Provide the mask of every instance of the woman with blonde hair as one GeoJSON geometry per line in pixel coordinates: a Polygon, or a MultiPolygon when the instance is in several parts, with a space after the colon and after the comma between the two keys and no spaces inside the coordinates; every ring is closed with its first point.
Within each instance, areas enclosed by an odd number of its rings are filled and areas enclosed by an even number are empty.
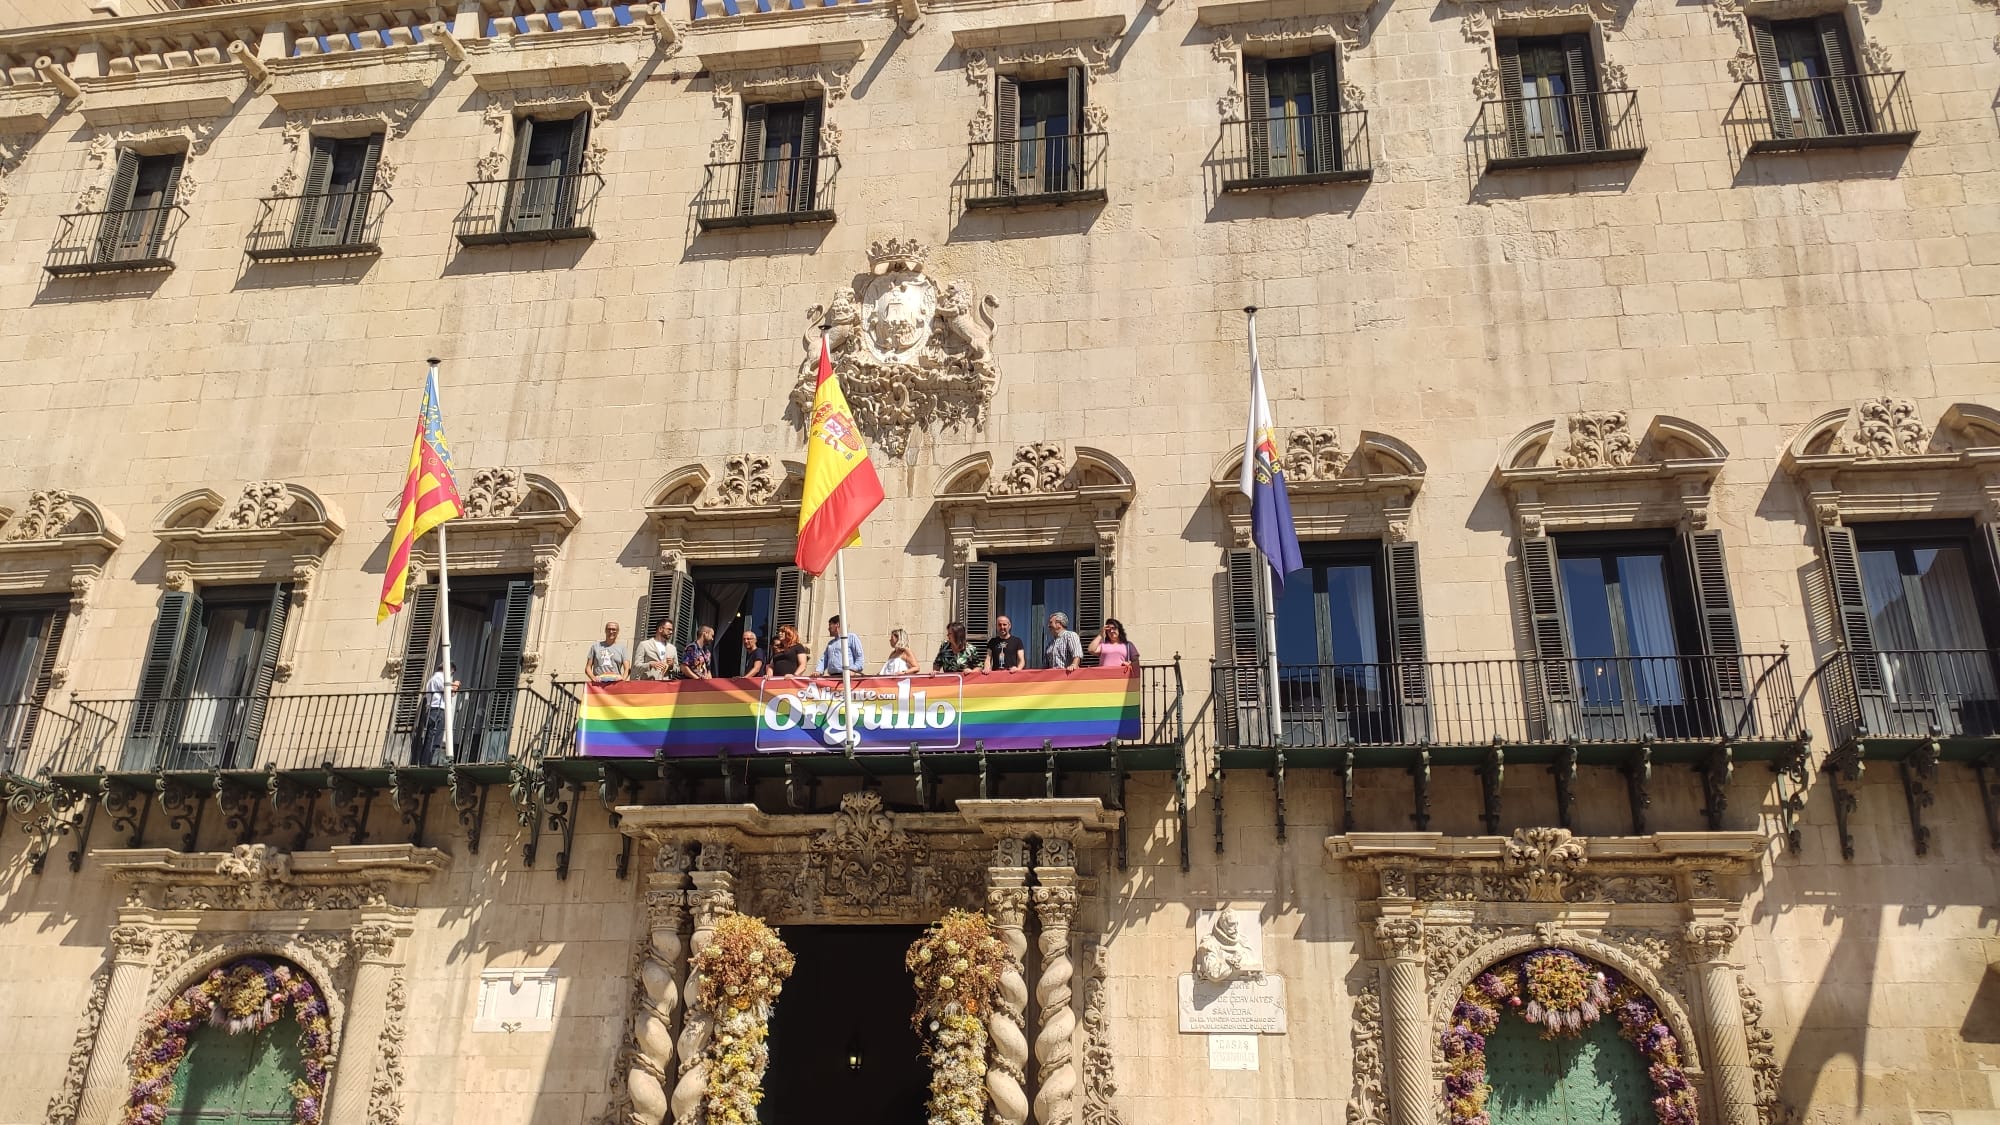
{"type": "Polygon", "coordinates": [[[906,630],[899,628],[892,630],[889,639],[890,653],[880,670],[881,675],[904,675],[915,671],[917,666],[913,656],[907,647],[908,641],[906,630]]]}

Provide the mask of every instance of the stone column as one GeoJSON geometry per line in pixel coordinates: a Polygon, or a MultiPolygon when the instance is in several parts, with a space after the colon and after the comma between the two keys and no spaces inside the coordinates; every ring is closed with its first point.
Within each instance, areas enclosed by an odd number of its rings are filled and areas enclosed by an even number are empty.
{"type": "Polygon", "coordinates": [[[398,961],[395,955],[398,938],[410,931],[407,922],[368,911],[354,927],[349,938],[358,962],[349,995],[324,1117],[325,1125],[368,1125],[370,1099],[380,1058],[380,1042],[388,1017],[389,995],[398,961]]]}
{"type": "Polygon", "coordinates": [[[683,847],[662,844],[646,883],[647,943],[639,968],[632,1025],[632,1064],[625,1077],[631,1102],[628,1125],[661,1125],[670,1111],[669,1075],[675,1052],[675,1024],[681,1008],[683,982],[679,963],[685,946],[683,931],[687,918],[685,883],[688,855],[683,847]]]}
{"type": "Polygon", "coordinates": [[[1029,1045],[1023,1028],[1029,993],[1025,977],[1028,949],[1025,925],[1030,893],[1026,883],[1029,872],[1029,845],[1020,838],[1004,838],[996,843],[993,863],[988,869],[987,907],[1010,957],[999,978],[999,997],[988,1022],[990,1042],[986,1084],[991,1103],[993,1120],[1001,1125],[1024,1125],[1031,1108],[1025,1089],[1029,1045]]]}
{"type": "Polygon", "coordinates": [[[144,1008],[151,983],[153,944],[160,932],[152,926],[128,922],[112,927],[110,937],[113,953],[109,979],[76,1119],[79,1125],[106,1125],[117,1120],[130,1091],[128,1056],[145,1013],[144,1008]]]}
{"type": "Polygon", "coordinates": [[[1074,1055],[1075,1016],[1072,1006],[1074,970],[1070,950],[1070,929],[1078,903],[1074,846],[1068,838],[1044,838],[1039,847],[1032,898],[1039,927],[1040,972],[1035,989],[1038,1024],[1034,1047],[1037,1066],[1037,1088],[1032,1107],[1036,1125],[1071,1125],[1075,1118],[1075,1098],[1079,1077],[1074,1055]]]}
{"type": "Polygon", "coordinates": [[[1702,994],[1703,1031],[1707,1050],[1706,1066],[1720,1125],[1758,1125],[1760,1120],[1735,966],[1726,959],[1740,931],[1734,923],[1720,920],[1699,920],[1689,923],[1684,934],[1692,958],[1702,994]]]}
{"type": "Polygon", "coordinates": [[[1383,975],[1384,1014],[1390,1099],[1396,1125],[1433,1125],[1442,1093],[1432,1071],[1431,1023],[1421,920],[1409,914],[1383,916],[1376,924],[1376,937],[1386,959],[1383,975]]]}
{"type": "MultiPolygon", "coordinates": [[[[705,1053],[714,1031],[713,1017],[697,1008],[702,976],[690,967],[685,980],[683,1026],[675,1048],[679,1058],[678,1080],[670,1099],[674,1125],[702,1125],[708,1065],[705,1053]]],[[[711,942],[718,920],[734,909],[733,883],[736,854],[733,845],[703,844],[694,871],[691,875],[692,889],[687,892],[687,905],[693,919],[693,931],[687,946],[690,960],[711,942]]]]}

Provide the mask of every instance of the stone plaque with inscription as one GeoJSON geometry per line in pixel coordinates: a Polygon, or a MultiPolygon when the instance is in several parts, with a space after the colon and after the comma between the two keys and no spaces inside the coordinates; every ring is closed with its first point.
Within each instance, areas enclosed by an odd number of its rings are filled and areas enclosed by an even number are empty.
{"type": "Polygon", "coordinates": [[[1274,974],[1212,983],[1199,980],[1191,972],[1179,976],[1179,1027],[1183,1033],[1243,1033],[1284,1034],[1287,1030],[1284,981],[1274,974]]]}

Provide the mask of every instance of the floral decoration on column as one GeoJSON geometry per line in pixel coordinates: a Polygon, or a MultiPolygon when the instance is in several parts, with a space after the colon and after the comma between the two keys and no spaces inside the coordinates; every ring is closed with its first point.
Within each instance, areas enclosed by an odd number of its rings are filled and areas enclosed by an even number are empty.
{"type": "Polygon", "coordinates": [[[771,927],[757,917],[732,913],[718,920],[712,940],[694,956],[694,968],[702,975],[698,1004],[715,1020],[715,1033],[707,1048],[709,1066],[705,1090],[706,1120],[711,1125],[754,1125],[763,1096],[762,1081],[768,1061],[767,1039],[771,1010],[795,965],[794,957],[771,927]]]}
{"type": "Polygon", "coordinates": [[[192,1034],[203,1025],[223,1027],[232,1035],[264,1030],[290,1014],[299,1023],[303,1077],[292,1084],[294,1125],[320,1125],[333,1047],[327,1004],[310,978],[290,965],[250,957],[217,968],[148,1017],[131,1056],[134,1085],[121,1120],[127,1125],[158,1125],[165,1120],[174,1091],[174,1079],[189,1050],[192,1034]]]}
{"type": "Polygon", "coordinates": [[[986,1021],[998,998],[1000,977],[1009,964],[1009,951],[997,935],[993,920],[984,913],[952,909],[913,944],[905,958],[919,998],[912,1020],[932,1067],[928,1125],[981,1125],[987,1117],[986,1058],[988,1040],[986,1021]]]}
{"type": "Polygon", "coordinates": [[[1608,1014],[1616,1018],[1621,1035],[1633,1044],[1645,1059],[1655,1092],[1653,1108],[1660,1125],[1699,1125],[1700,1117],[1696,1094],[1682,1064],[1680,1045],[1653,1000],[1620,973],[1565,949],[1543,948],[1510,957],[1475,977],[1462,991],[1442,1043],[1450,1125],[1490,1125],[1485,1105],[1491,1091],[1485,1069],[1486,1036],[1498,1028],[1504,1009],[1544,1029],[1544,1038],[1574,1036],[1608,1014]]]}

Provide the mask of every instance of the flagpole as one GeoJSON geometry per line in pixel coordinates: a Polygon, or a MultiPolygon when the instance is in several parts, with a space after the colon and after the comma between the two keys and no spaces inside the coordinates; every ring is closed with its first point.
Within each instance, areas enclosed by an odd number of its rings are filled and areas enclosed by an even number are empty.
{"type": "MultiPolygon", "coordinates": [[[[1283,740],[1280,681],[1276,634],[1276,595],[1273,568],[1267,559],[1262,569],[1264,602],[1263,629],[1266,660],[1265,676],[1268,683],[1267,704],[1270,725],[1269,730],[1272,745],[1281,745],[1283,740]]],[[[1248,338],[1253,372],[1260,371],[1257,352],[1255,316],[1258,310],[1255,305],[1244,308],[1248,321],[1248,338]]],[[[1246,447],[1245,456],[1255,456],[1255,449],[1246,447]]]]}
{"type": "MultiPolygon", "coordinates": [[[[444,701],[443,734],[445,763],[456,763],[454,723],[454,676],[449,619],[449,595],[446,523],[440,523],[436,529],[439,563],[438,627],[441,639],[441,659],[440,667],[444,674],[444,701]]],[[[430,380],[435,384],[440,359],[433,357],[428,359],[430,380]]],[[[439,406],[441,412],[441,392],[439,406]]]]}
{"type": "MultiPolygon", "coordinates": [[[[844,546],[835,552],[837,610],[842,624],[841,652],[842,660],[842,712],[847,725],[847,732],[843,739],[845,755],[852,759],[859,741],[852,701],[852,670],[846,638],[851,635],[852,627],[847,615],[844,574],[844,546]]],[[[831,324],[830,319],[822,323],[822,355],[826,353],[831,324]]]]}

